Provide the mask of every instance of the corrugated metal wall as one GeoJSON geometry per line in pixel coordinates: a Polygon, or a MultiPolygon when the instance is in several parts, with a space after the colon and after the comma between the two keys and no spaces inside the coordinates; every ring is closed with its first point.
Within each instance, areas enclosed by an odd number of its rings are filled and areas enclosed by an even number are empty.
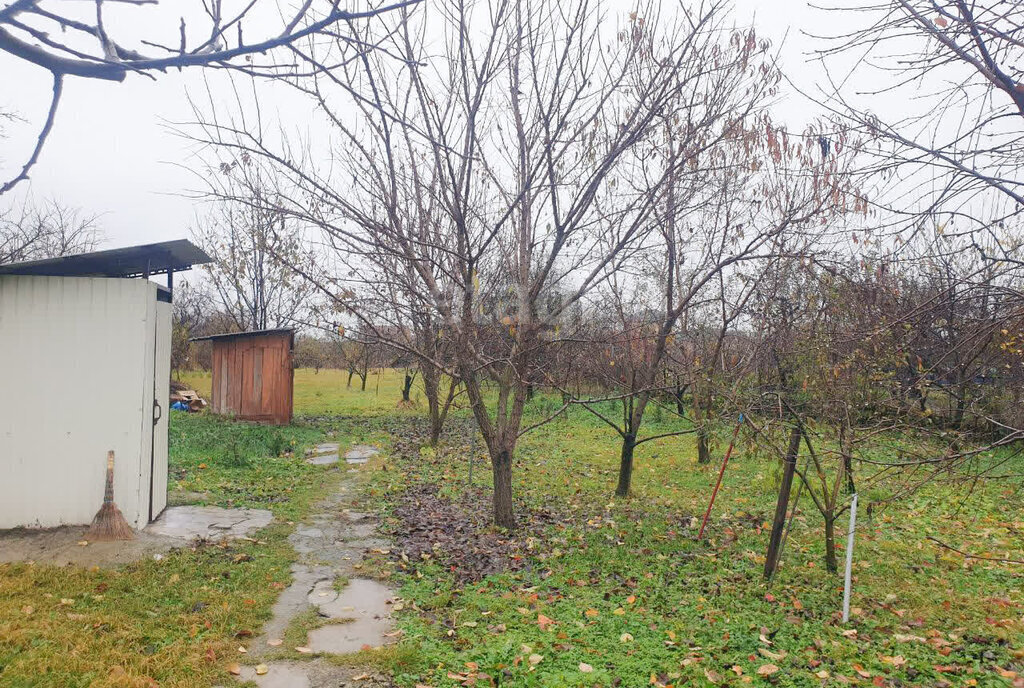
{"type": "Polygon", "coordinates": [[[138,529],[148,522],[153,421],[156,285],[146,280],[21,276],[0,276],[0,524],[0,528],[89,523],[102,502],[107,450],[116,452],[115,500],[127,518],[138,529]]]}
{"type": "Polygon", "coordinates": [[[289,424],[292,418],[293,396],[292,335],[288,333],[275,333],[264,335],[214,340],[212,352],[212,409],[216,413],[242,419],[274,424],[289,424]]]}

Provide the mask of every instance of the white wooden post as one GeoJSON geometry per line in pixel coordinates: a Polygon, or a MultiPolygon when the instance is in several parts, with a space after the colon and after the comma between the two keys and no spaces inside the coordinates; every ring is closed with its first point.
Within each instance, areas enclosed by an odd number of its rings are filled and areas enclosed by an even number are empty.
{"type": "Polygon", "coordinates": [[[842,621],[846,624],[849,620],[852,570],[852,563],[858,499],[858,494],[855,493],[852,497],[846,553],[844,591],[842,621]]]}

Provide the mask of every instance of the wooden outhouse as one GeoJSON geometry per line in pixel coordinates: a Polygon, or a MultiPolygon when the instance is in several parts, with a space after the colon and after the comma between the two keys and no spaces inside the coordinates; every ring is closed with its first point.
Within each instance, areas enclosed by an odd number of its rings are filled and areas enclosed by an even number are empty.
{"type": "Polygon", "coordinates": [[[210,260],[204,253],[188,241],[176,241],[0,266],[0,445],[0,528],[43,527],[89,523],[103,502],[107,451],[115,451],[114,499],[130,524],[139,529],[156,518],[166,506],[171,325],[171,292],[173,273],[210,260]],[[160,274],[167,275],[167,288],[145,278],[160,274]]]}
{"type": "Polygon", "coordinates": [[[285,425],[291,423],[293,410],[293,365],[294,331],[290,329],[272,329],[268,330],[221,334],[197,338],[192,341],[211,341],[212,347],[211,409],[215,413],[268,424],[285,425]]]}

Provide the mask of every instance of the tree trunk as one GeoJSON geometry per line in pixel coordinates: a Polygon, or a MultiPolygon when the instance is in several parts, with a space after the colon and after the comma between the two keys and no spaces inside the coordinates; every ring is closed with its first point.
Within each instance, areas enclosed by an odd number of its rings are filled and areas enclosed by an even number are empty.
{"type": "Polygon", "coordinates": [[[498,453],[491,456],[493,481],[494,486],[493,495],[493,507],[495,524],[503,528],[511,529],[515,527],[512,493],[512,456],[510,451],[502,448],[498,453]]]}
{"type": "Polygon", "coordinates": [[[620,467],[618,483],[615,493],[617,497],[625,497],[629,496],[631,485],[631,480],[633,468],[633,461],[636,436],[630,433],[626,433],[623,438],[621,450],[620,467]]]}
{"type": "Polygon", "coordinates": [[[697,441],[698,463],[699,464],[703,465],[711,463],[711,454],[709,446],[708,432],[703,425],[697,430],[697,441]]]}
{"type": "Polygon", "coordinates": [[[348,371],[347,388],[351,389],[352,379],[354,374],[354,370],[350,369],[348,371]]]}
{"type": "Polygon", "coordinates": [[[771,579],[775,572],[780,554],[780,546],[784,530],[789,501],[801,437],[801,432],[798,426],[794,426],[791,430],[788,447],[784,460],[784,468],[768,547],[765,559],[764,575],[765,579],[771,579]]]}
{"type": "Polygon", "coordinates": [[[427,399],[429,420],[430,420],[430,434],[429,443],[431,447],[436,446],[439,440],[446,414],[442,412],[441,387],[441,378],[430,362],[421,362],[421,377],[424,390],[424,394],[427,399]]]}
{"type": "Polygon", "coordinates": [[[407,372],[405,375],[402,391],[402,401],[410,404],[410,397],[411,389],[413,382],[413,378],[407,372]]]}
{"type": "Polygon", "coordinates": [[[831,573],[838,573],[838,565],[835,544],[835,516],[831,513],[824,515],[825,529],[825,563],[827,571],[831,573]]]}
{"type": "Polygon", "coordinates": [[[444,417],[441,412],[440,402],[436,395],[428,395],[429,418],[430,424],[429,446],[436,447],[442,431],[444,422],[444,417]]]}
{"type": "Polygon", "coordinates": [[[361,376],[361,391],[365,392],[366,388],[366,384],[368,375],[364,372],[361,376]]]}
{"type": "Polygon", "coordinates": [[[957,401],[956,407],[953,420],[953,427],[958,430],[962,430],[966,409],[966,399],[963,391],[961,388],[961,395],[957,401]]]}
{"type": "Polygon", "coordinates": [[[526,396],[527,400],[532,400],[534,396],[535,388],[533,383],[528,383],[526,387],[526,396]]]}

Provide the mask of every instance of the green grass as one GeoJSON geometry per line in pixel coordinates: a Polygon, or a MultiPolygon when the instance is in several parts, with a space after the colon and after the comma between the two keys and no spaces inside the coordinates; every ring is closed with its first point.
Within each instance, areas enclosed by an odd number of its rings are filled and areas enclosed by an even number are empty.
{"type": "MultiPolygon", "coordinates": [[[[647,442],[637,450],[633,497],[613,499],[618,460],[618,439],[600,420],[578,409],[522,438],[513,475],[520,514],[544,507],[559,514],[559,522],[534,533],[524,568],[460,587],[452,570],[433,560],[382,563],[404,602],[397,616],[405,638],[385,651],[363,652],[336,661],[389,669],[400,686],[454,687],[474,678],[475,685],[528,686],[771,685],[1008,686],[1024,668],[1024,565],[966,558],[935,545],[926,535],[981,556],[1024,560],[1024,498],[1013,483],[936,483],[867,517],[866,502],[880,502],[905,485],[896,476],[881,476],[868,487],[869,468],[862,465],[862,520],[854,560],[854,620],[845,626],[839,622],[842,578],[825,571],[821,519],[805,493],[776,580],[767,586],[760,573],[779,476],[778,462],[765,447],[744,436],[729,466],[705,542],[696,542],[693,520],[703,515],[732,427],[717,428],[712,466],[698,466],[692,435],[647,442]],[[769,676],[756,673],[768,664],[779,668],[769,676]]],[[[171,417],[172,488],[216,505],[270,508],[277,519],[253,541],[182,551],[110,572],[13,564],[0,570],[0,686],[150,686],[228,685],[225,665],[238,659],[236,632],[258,629],[288,574],[294,555],[287,543],[288,522],[301,518],[332,472],[303,463],[301,450],[331,428],[342,445],[364,442],[395,445],[368,476],[361,500],[366,508],[387,507],[414,481],[435,482],[442,496],[459,497],[466,491],[469,463],[466,437],[451,434],[436,452],[399,451],[419,410],[398,411],[400,371],[371,375],[366,392],[346,388],[344,371],[296,371],[296,416],[340,416],[276,430],[181,413],[171,417]]],[[[486,489],[491,477],[482,444],[477,441],[473,483],[486,489]]],[[[687,429],[664,412],[650,415],[649,433],[687,429]]],[[[557,400],[540,394],[529,406],[527,424],[557,407],[557,400]]],[[[189,375],[185,380],[206,394],[209,376],[189,375]]],[[[845,516],[838,527],[840,559],[845,545],[845,516]]],[[[914,444],[917,439],[905,436],[889,444],[914,444]]],[[[453,422],[466,421],[466,410],[456,410],[453,422]]],[[[1019,462],[1005,472],[1021,473],[1019,462]]]]}
{"type": "MultiPolygon", "coordinates": [[[[533,544],[530,564],[524,571],[493,576],[459,589],[450,570],[432,561],[410,562],[400,574],[402,596],[410,602],[401,614],[401,626],[420,652],[420,664],[399,677],[402,685],[454,686],[476,673],[502,677],[502,686],[682,685],[687,684],[814,686],[839,684],[1007,686],[1024,667],[1024,627],[1022,617],[1024,566],[968,559],[935,545],[927,535],[980,555],[1024,560],[1023,496],[1008,484],[969,485],[936,483],[868,518],[864,501],[854,560],[853,621],[841,625],[842,577],[825,571],[822,519],[805,493],[785,551],[783,566],[772,585],[762,581],[763,557],[779,479],[778,463],[767,450],[744,438],[729,464],[705,542],[697,542],[695,524],[706,507],[731,428],[717,430],[714,466],[698,466],[692,434],[645,443],[637,452],[633,496],[625,500],[613,498],[620,449],[611,429],[584,411],[576,410],[521,440],[513,480],[522,511],[546,506],[567,515],[563,525],[550,527],[533,544]],[[538,625],[541,615],[555,623],[538,625]],[[531,665],[530,654],[544,657],[531,665]]],[[[468,479],[467,446],[452,441],[439,449],[436,463],[413,456],[376,475],[376,489],[394,500],[411,481],[435,482],[443,496],[463,493],[468,479]]],[[[879,478],[863,495],[867,502],[886,498],[904,485],[897,478],[879,478]]],[[[473,482],[487,486],[491,477],[480,443],[473,482]]],[[[650,433],[686,428],[664,413],[649,429],[650,433]]],[[[539,418],[554,401],[534,401],[529,415],[539,418]]],[[[845,515],[837,528],[842,561],[846,523],[845,515]]]]}
{"type": "Polygon", "coordinates": [[[296,425],[276,427],[234,422],[205,413],[197,414],[174,412],[170,429],[170,486],[172,494],[184,492],[196,502],[225,507],[270,509],[278,517],[285,520],[296,520],[307,511],[315,491],[310,489],[311,479],[324,473],[325,467],[306,464],[305,449],[321,441],[324,436],[323,431],[313,426],[296,425]]]}
{"type": "Polygon", "coordinates": [[[170,440],[171,489],[200,493],[210,505],[268,508],[276,515],[273,523],[249,540],[181,547],[156,560],[148,559],[116,569],[90,569],[21,563],[0,565],[0,684],[6,688],[73,688],[229,685],[233,680],[226,667],[245,658],[237,648],[259,632],[281,590],[289,583],[295,554],[287,539],[292,526],[337,480],[338,472],[303,462],[302,448],[323,438],[323,431],[308,427],[269,428],[225,421],[204,415],[176,413],[171,416],[170,440]]]}

